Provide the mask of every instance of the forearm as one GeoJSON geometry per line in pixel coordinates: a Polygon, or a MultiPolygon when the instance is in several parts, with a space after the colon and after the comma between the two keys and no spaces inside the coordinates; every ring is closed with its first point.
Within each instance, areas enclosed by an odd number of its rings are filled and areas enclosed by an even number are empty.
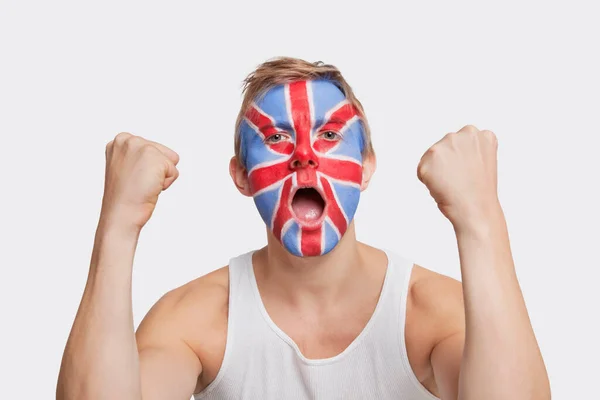
{"type": "Polygon", "coordinates": [[[478,222],[455,228],[458,244],[461,268],[466,317],[466,337],[459,382],[459,400],[484,399],[550,399],[550,390],[546,371],[530,321],[514,267],[505,220],[500,205],[478,222]]]}
{"type": "Polygon", "coordinates": [[[68,340],[63,358],[57,388],[57,399],[141,399],[140,389],[139,363],[133,323],[131,291],[132,267],[139,232],[114,224],[109,224],[101,218],[96,234],[87,284],[68,340]]]}

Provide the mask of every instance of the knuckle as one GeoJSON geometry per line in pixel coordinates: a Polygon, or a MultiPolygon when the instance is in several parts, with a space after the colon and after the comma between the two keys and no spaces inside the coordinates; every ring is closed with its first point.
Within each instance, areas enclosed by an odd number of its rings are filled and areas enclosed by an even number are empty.
{"type": "Polygon", "coordinates": [[[469,132],[470,133],[474,133],[479,131],[474,125],[470,124],[466,125],[459,131],[469,132]]]}
{"type": "Polygon", "coordinates": [[[497,146],[498,144],[498,139],[495,133],[489,130],[483,130],[481,133],[483,134],[485,138],[491,142],[494,146],[497,146]]]}
{"type": "Polygon", "coordinates": [[[490,130],[484,130],[480,132],[485,135],[487,137],[491,139],[495,139],[497,138],[494,132],[490,130]]]}
{"type": "Polygon", "coordinates": [[[445,144],[449,143],[453,143],[458,139],[459,133],[457,132],[449,132],[444,136],[442,140],[434,145],[434,146],[439,147],[444,145],[445,144]]]}
{"type": "Polygon", "coordinates": [[[155,154],[156,149],[150,144],[146,142],[147,143],[140,143],[140,151],[144,154],[155,154]]]}
{"type": "Polygon", "coordinates": [[[124,144],[125,144],[130,147],[142,146],[145,141],[141,137],[133,135],[131,135],[126,139],[124,144]]]}
{"type": "Polygon", "coordinates": [[[115,136],[114,143],[119,146],[124,144],[124,143],[133,135],[127,132],[120,132],[115,136]]]}

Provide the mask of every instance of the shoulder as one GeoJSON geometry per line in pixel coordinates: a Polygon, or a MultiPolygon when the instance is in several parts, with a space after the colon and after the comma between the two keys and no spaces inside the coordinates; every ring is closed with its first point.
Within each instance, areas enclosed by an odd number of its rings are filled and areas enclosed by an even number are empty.
{"type": "Polygon", "coordinates": [[[228,265],[171,290],[160,297],[148,312],[140,324],[136,333],[139,342],[152,339],[159,335],[177,336],[183,339],[193,348],[192,338],[201,338],[212,333],[215,327],[226,327],[227,319],[229,280],[228,265]]]}
{"type": "Polygon", "coordinates": [[[429,389],[435,391],[435,385],[431,360],[431,354],[436,345],[449,336],[462,332],[465,324],[462,285],[460,281],[415,264],[412,271],[407,296],[405,330],[406,350],[412,369],[419,380],[429,389]]]}
{"type": "Polygon", "coordinates": [[[431,340],[440,340],[464,327],[464,308],[462,283],[455,279],[415,264],[411,276],[408,291],[407,312],[413,313],[412,317],[430,329],[431,340]]]}

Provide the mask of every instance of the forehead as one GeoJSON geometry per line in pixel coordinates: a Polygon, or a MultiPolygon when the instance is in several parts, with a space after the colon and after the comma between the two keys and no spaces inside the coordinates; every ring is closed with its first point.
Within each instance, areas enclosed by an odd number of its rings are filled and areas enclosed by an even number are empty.
{"type": "Polygon", "coordinates": [[[306,82],[306,92],[298,94],[294,92],[290,92],[288,84],[279,85],[274,87],[267,91],[263,97],[256,103],[260,109],[273,118],[277,124],[282,124],[291,125],[291,114],[294,113],[312,114],[312,117],[315,122],[323,120],[327,112],[346,99],[342,91],[332,82],[325,80],[311,80],[306,82]],[[305,108],[291,107],[293,96],[303,95],[304,93],[308,99],[309,109],[305,108]]]}

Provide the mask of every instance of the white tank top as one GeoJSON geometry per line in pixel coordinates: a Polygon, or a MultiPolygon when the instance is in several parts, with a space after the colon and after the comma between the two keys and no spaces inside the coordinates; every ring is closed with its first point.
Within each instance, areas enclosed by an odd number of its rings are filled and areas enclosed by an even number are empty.
{"type": "Polygon", "coordinates": [[[252,265],[252,251],[229,260],[229,299],[228,326],[225,352],[221,367],[215,379],[201,392],[194,395],[194,399],[254,399],[258,400],[283,399],[297,400],[312,399],[326,400],[339,399],[372,399],[433,400],[438,398],[433,395],[418,381],[409,364],[405,345],[404,332],[407,291],[413,263],[387,250],[388,264],[382,289],[374,312],[365,327],[347,348],[338,355],[324,359],[308,359],[303,356],[295,342],[272,321],[267,312],[260,296],[252,265]]]}

